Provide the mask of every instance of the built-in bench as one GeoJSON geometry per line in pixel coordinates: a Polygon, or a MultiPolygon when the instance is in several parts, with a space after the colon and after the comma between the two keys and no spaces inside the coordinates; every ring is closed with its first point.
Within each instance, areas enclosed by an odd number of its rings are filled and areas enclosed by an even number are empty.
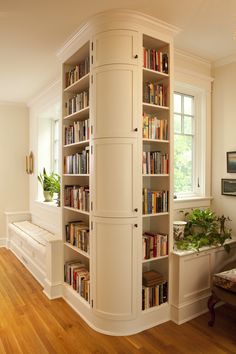
{"type": "Polygon", "coordinates": [[[60,238],[47,230],[33,223],[30,219],[30,214],[22,213],[7,213],[7,248],[11,250],[32,274],[43,287],[44,289],[44,293],[50,298],[61,297],[62,267],[61,268],[62,261],[62,242],[60,238]],[[25,221],[20,219],[25,216],[25,221]]]}

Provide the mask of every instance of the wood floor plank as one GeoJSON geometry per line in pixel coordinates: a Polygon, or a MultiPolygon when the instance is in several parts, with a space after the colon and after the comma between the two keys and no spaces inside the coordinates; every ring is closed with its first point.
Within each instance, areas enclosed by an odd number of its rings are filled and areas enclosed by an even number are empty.
{"type": "Polygon", "coordinates": [[[116,337],[104,335],[93,330],[65,303],[63,299],[50,300],[42,293],[42,288],[13,254],[4,248],[0,248],[0,354],[236,354],[236,309],[225,305],[216,309],[216,322],[213,328],[208,326],[209,315],[205,314],[184,324],[179,326],[170,321],[153,328],[131,336],[116,337]]]}

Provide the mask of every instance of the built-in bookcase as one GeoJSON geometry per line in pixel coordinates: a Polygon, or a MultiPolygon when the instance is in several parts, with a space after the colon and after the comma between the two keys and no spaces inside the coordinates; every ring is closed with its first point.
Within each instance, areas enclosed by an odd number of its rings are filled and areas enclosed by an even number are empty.
{"type": "Polygon", "coordinates": [[[76,297],[86,306],[90,306],[90,245],[91,241],[90,236],[90,50],[90,43],[88,42],[83,46],[63,64],[63,111],[62,128],[63,132],[62,136],[63,156],[62,197],[63,219],[64,251],[64,280],[66,289],[71,292],[71,296],[76,297]]]}
{"type": "Polygon", "coordinates": [[[142,310],[144,311],[161,306],[168,302],[169,262],[169,227],[170,219],[169,215],[170,191],[170,180],[169,176],[170,156],[170,69],[169,44],[143,34],[143,62],[142,77],[143,81],[142,126],[142,198],[143,204],[142,227],[142,310]]]}

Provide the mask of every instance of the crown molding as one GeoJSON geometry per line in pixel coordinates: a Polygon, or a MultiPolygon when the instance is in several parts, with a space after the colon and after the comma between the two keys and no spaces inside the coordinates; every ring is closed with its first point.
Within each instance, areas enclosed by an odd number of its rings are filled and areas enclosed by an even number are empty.
{"type": "Polygon", "coordinates": [[[189,59],[197,63],[205,66],[209,68],[210,70],[212,63],[211,61],[193,54],[177,48],[174,48],[174,55],[176,55],[184,58],[185,59],[189,60],[189,59]]]}
{"type": "Polygon", "coordinates": [[[61,90],[61,79],[57,79],[57,80],[51,83],[46,87],[42,90],[41,90],[39,94],[35,96],[30,100],[27,102],[27,106],[30,107],[34,106],[36,104],[45,97],[48,97],[49,93],[50,95],[51,90],[61,90]]]}
{"type": "Polygon", "coordinates": [[[236,62],[236,53],[234,54],[233,54],[229,56],[222,58],[213,62],[213,67],[215,68],[230,64],[236,62]]]}
{"type": "Polygon", "coordinates": [[[104,12],[98,13],[92,16],[82,23],[80,27],[76,30],[56,53],[57,57],[62,61],[63,61],[65,57],[69,55],[71,48],[77,45],[77,42],[82,41],[81,37],[86,37],[87,34],[92,32],[93,28],[94,28],[100,25],[108,24],[113,25],[117,23],[125,22],[133,25],[152,26],[156,30],[160,31],[171,37],[173,37],[181,31],[181,29],[173,25],[171,25],[152,16],[136,11],[124,9],[120,9],[116,10],[109,10],[104,12]]]}

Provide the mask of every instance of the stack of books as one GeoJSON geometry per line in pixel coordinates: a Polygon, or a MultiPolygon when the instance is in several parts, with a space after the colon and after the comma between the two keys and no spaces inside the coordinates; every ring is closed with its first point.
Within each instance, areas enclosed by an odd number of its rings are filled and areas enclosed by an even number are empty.
{"type": "Polygon", "coordinates": [[[143,278],[142,299],[142,310],[146,310],[152,307],[160,305],[166,302],[167,302],[168,288],[168,284],[165,280],[163,274],[160,273],[154,270],[150,270],[143,273],[143,278]]]}

